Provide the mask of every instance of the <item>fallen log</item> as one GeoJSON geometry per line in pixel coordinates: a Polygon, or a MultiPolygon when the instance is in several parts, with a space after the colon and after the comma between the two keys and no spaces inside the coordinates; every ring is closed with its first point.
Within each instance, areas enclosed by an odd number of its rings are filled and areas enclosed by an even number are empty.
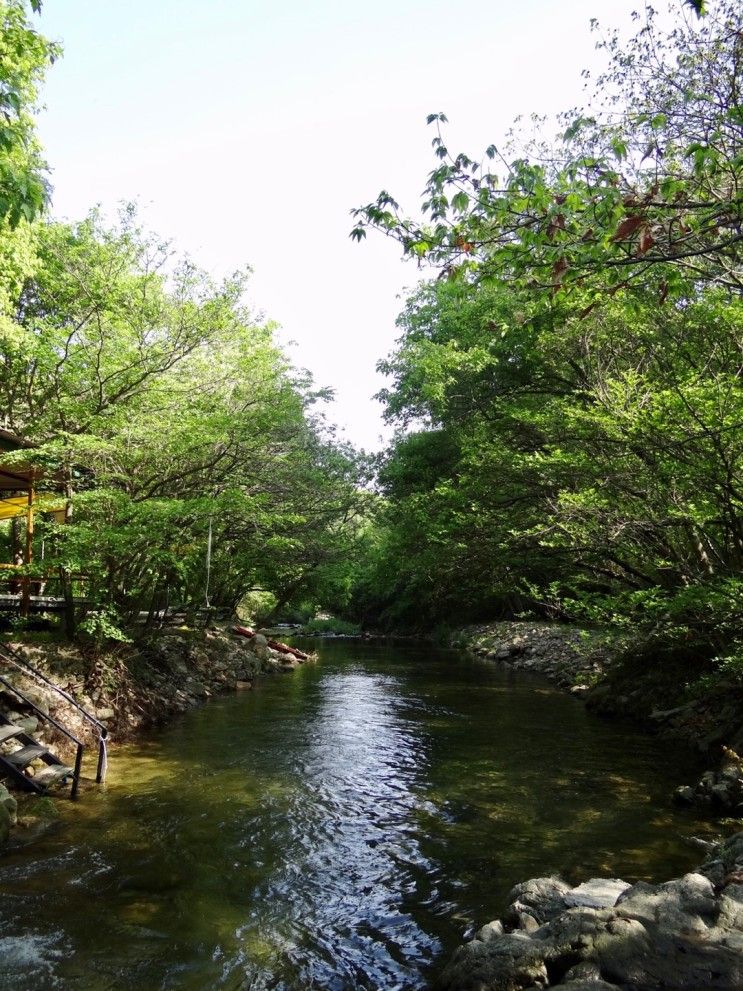
{"type": "MultiPolygon", "coordinates": [[[[295,648],[283,643],[267,638],[267,645],[271,648],[281,653],[288,654],[302,660],[307,660],[309,655],[295,648]]],[[[249,628],[238,626],[234,626],[232,632],[250,639],[256,637],[256,632],[249,628]]]]}
{"type": "Polygon", "coordinates": [[[297,649],[283,643],[268,638],[268,646],[283,653],[287,653],[301,660],[308,660],[309,655],[297,649]]]}

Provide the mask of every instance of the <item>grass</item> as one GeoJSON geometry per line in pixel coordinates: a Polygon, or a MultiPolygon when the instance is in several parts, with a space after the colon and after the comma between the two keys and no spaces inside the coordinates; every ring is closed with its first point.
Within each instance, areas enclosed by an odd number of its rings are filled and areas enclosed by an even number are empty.
{"type": "Polygon", "coordinates": [[[340,619],[330,617],[321,619],[311,619],[303,626],[301,632],[305,634],[314,633],[332,633],[349,636],[353,636],[360,635],[361,629],[359,625],[340,619]]]}

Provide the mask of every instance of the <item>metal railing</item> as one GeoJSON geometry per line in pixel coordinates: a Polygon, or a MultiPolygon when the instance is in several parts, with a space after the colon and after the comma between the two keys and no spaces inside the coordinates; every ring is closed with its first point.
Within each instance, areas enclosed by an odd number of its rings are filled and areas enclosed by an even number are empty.
{"type": "Polygon", "coordinates": [[[63,608],[66,604],[63,585],[65,578],[81,587],[73,598],[74,605],[88,604],[83,591],[88,580],[88,575],[73,573],[63,576],[58,569],[50,570],[23,564],[0,563],[0,583],[6,591],[0,593],[0,606],[7,608],[17,608],[26,616],[32,609],[48,611],[63,608]]]}
{"type": "MultiPolygon", "coordinates": [[[[92,715],[67,692],[27,662],[15,651],[6,645],[0,645],[0,661],[11,664],[23,673],[37,679],[50,688],[71,705],[90,723],[96,728],[98,739],[98,759],[95,781],[100,784],[104,781],[107,767],[107,747],[108,731],[104,724],[92,715]]],[[[39,717],[52,725],[77,746],[75,765],[70,798],[75,799],[77,795],[85,744],[56,720],[41,709],[17,687],[0,675],[0,682],[32,708],[39,717]]]]}

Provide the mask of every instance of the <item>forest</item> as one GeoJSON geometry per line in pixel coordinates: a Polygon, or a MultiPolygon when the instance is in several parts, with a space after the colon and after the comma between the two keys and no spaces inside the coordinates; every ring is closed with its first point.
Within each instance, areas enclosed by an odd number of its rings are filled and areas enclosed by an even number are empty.
{"type": "MultiPolygon", "coordinates": [[[[33,27],[23,0],[6,0],[2,7],[0,186],[1,425],[26,446],[4,458],[33,463],[59,513],[38,517],[35,559],[26,572],[72,590],[84,575],[83,630],[116,639],[143,612],[150,620],[166,607],[234,609],[247,600],[262,617],[308,619],[319,607],[371,630],[426,632],[473,620],[530,616],[632,630],[742,675],[743,533],[741,505],[743,128],[740,94],[743,16],[736,3],[721,0],[702,12],[681,7],[670,30],[646,11],[629,42],[612,33],[598,35],[607,68],[586,82],[586,103],[553,123],[538,117],[517,121],[506,144],[488,147],[481,161],[447,147],[445,114],[430,114],[434,163],[418,213],[407,214],[388,191],[353,212],[352,239],[382,232],[418,265],[422,278],[403,305],[397,349],[379,363],[390,383],[381,396],[396,434],[389,449],[372,458],[337,440],[322,411],[326,395],[281,352],[271,321],[251,314],[248,271],[219,283],[142,226],[131,206],[112,224],[96,211],[72,224],[52,218],[47,170],[34,128],[44,71],[62,53],[33,27]]],[[[4,560],[10,560],[18,543],[17,524],[4,525],[4,560]]]]}
{"type": "MultiPolygon", "coordinates": [[[[743,7],[738,0],[670,0],[661,13],[644,4],[622,31],[593,25],[600,71],[584,71],[582,103],[552,119],[534,110],[480,156],[456,150],[445,112],[428,114],[432,161],[420,202],[403,206],[391,191],[332,210],[350,160],[326,153],[329,134],[351,146],[348,105],[320,108],[323,85],[349,88],[350,61],[391,73],[392,58],[373,30],[393,36],[420,87],[431,52],[417,40],[421,5],[219,3],[60,5],[88,61],[77,81],[112,75],[123,106],[157,106],[137,140],[144,184],[156,175],[156,139],[182,151],[169,111],[186,123],[188,197],[164,162],[178,211],[221,209],[218,247],[253,223],[264,262],[218,277],[145,222],[145,210],[126,201],[62,219],[41,140],[45,81],[62,48],[45,36],[42,0],[0,0],[0,857],[0,988],[257,988],[399,991],[739,989],[743,986],[743,163],[743,7]],[[398,307],[397,339],[378,349],[388,441],[381,451],[358,450],[333,423],[332,390],[294,363],[281,326],[262,312],[259,270],[277,259],[285,301],[300,304],[313,349],[323,351],[307,283],[318,283],[322,321],[342,320],[338,392],[354,377],[361,335],[385,290],[383,270],[361,257],[364,238],[401,258],[411,282],[398,307]],[[222,123],[255,139],[262,181],[251,184],[249,171],[195,126],[194,105],[233,96],[222,123]],[[292,154],[292,190],[281,184],[272,139],[312,106],[292,154]],[[348,291],[332,238],[358,259],[369,289],[348,291]],[[249,38],[272,78],[228,59],[249,38]],[[112,70],[103,26],[130,39],[112,70]],[[284,99],[256,125],[254,107],[276,85],[284,99]],[[209,145],[209,177],[198,174],[198,141],[209,145]],[[136,76],[146,103],[120,95],[136,76]],[[205,66],[225,68],[221,92],[205,66]],[[331,186],[319,187],[312,147],[331,186]]],[[[528,0],[492,50],[518,52],[546,95],[551,81],[528,47],[573,6],[528,0]]],[[[466,72],[469,37],[455,34],[442,3],[430,37],[453,55],[436,73],[466,72]]],[[[457,16],[489,46],[510,6],[483,2],[457,16]]],[[[368,129],[359,157],[389,147],[389,188],[407,184],[398,149],[368,129]]],[[[114,137],[89,125],[68,140],[101,142],[116,181],[114,137]]],[[[478,114],[490,124],[493,95],[471,88],[478,114]]],[[[376,90],[357,110],[373,119],[376,90]]]]}

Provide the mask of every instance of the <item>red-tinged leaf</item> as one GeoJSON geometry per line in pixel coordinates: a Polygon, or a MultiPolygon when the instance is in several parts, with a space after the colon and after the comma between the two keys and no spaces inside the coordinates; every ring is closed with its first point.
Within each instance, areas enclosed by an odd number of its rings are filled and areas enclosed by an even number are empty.
{"type": "Polygon", "coordinates": [[[593,229],[589,229],[582,235],[581,240],[584,242],[590,242],[595,240],[595,235],[593,229]]]}
{"type": "Polygon", "coordinates": [[[552,276],[553,282],[557,287],[561,284],[563,277],[569,266],[566,258],[563,256],[555,262],[552,271],[552,276]]]}
{"type": "Polygon", "coordinates": [[[655,239],[647,226],[641,232],[638,243],[637,252],[638,256],[645,254],[655,243],[655,239]]]}
{"type": "Polygon", "coordinates": [[[554,235],[556,231],[560,230],[565,231],[565,217],[561,214],[557,214],[549,220],[550,222],[547,228],[547,236],[551,239],[554,235]]]}
{"type": "Polygon", "coordinates": [[[668,295],[669,289],[669,284],[665,281],[661,283],[659,290],[659,303],[662,305],[665,301],[668,295]]]}
{"type": "Polygon", "coordinates": [[[644,216],[640,215],[635,215],[626,218],[621,222],[611,240],[616,242],[629,239],[645,222],[644,216]]]}
{"type": "Polygon", "coordinates": [[[555,201],[556,205],[562,205],[566,202],[567,198],[567,194],[559,194],[555,196],[555,201]]]}

